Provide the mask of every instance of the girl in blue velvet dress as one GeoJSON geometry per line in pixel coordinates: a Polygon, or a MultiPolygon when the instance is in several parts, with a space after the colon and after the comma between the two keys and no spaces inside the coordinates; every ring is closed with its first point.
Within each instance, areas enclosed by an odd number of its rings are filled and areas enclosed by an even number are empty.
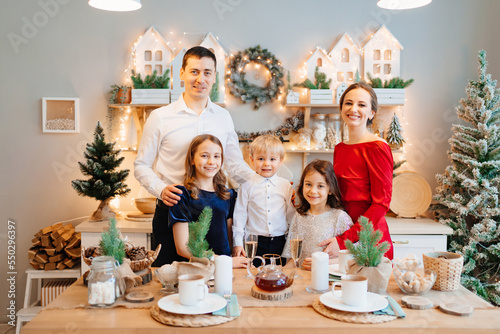
{"type": "MultiPolygon", "coordinates": [[[[221,169],[223,162],[223,150],[222,145],[218,138],[212,135],[206,134],[195,137],[189,147],[185,162],[185,171],[184,186],[176,186],[182,190],[181,200],[169,210],[168,224],[173,236],[173,244],[166,245],[168,256],[172,261],[186,261],[192,256],[186,244],[189,236],[188,224],[197,220],[205,206],[212,207],[212,221],[206,237],[209,245],[216,255],[226,255],[231,256],[231,248],[230,241],[232,237],[231,225],[236,195],[234,190],[226,188],[226,178],[221,169]]],[[[246,263],[246,257],[233,258],[233,267],[243,267],[246,263]]]]}

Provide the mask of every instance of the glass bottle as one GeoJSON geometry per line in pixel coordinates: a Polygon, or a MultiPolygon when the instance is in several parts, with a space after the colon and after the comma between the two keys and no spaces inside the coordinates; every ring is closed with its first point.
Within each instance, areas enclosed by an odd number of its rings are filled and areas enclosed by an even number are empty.
{"type": "Polygon", "coordinates": [[[91,306],[109,306],[116,302],[118,286],[116,269],[117,261],[112,256],[98,256],[93,259],[90,268],[90,272],[88,278],[88,301],[91,306]]]}
{"type": "Polygon", "coordinates": [[[327,115],[327,122],[328,126],[327,133],[327,142],[328,148],[332,149],[336,145],[342,141],[342,130],[340,116],[339,114],[333,114],[333,113],[327,115]]]}
{"type": "Polygon", "coordinates": [[[326,148],[326,143],[327,129],[325,120],[326,116],[325,114],[316,113],[311,116],[312,120],[311,121],[311,125],[310,127],[312,131],[314,144],[314,148],[318,149],[322,149],[326,148]]]}

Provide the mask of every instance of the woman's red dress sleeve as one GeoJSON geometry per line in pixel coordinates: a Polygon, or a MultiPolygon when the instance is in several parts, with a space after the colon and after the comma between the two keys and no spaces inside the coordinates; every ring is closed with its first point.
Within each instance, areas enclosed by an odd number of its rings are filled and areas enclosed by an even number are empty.
{"type": "MultiPolygon", "coordinates": [[[[393,162],[392,154],[389,146],[383,142],[378,142],[377,148],[366,149],[364,152],[370,186],[370,191],[371,203],[368,208],[357,217],[352,217],[356,222],[350,229],[337,238],[340,248],[345,248],[344,244],[345,240],[350,240],[354,242],[358,241],[358,234],[361,228],[358,220],[361,215],[367,217],[373,224],[375,230],[381,230],[384,236],[381,241],[390,241],[390,237],[387,230],[387,224],[385,221],[385,216],[389,209],[392,193],[392,184],[393,162]]],[[[349,163],[347,160],[343,163],[349,163]]]]}

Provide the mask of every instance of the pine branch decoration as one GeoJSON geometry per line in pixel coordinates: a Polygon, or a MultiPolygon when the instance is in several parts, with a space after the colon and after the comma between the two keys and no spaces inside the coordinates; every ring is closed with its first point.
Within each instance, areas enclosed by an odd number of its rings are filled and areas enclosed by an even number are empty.
{"type": "Polygon", "coordinates": [[[206,236],[210,227],[212,218],[212,210],[210,207],[206,206],[201,213],[198,219],[198,221],[189,223],[188,225],[189,231],[189,237],[188,241],[187,246],[193,256],[199,258],[211,258],[214,254],[213,250],[208,248],[209,246],[206,236]]]}
{"type": "Polygon", "coordinates": [[[359,241],[355,246],[349,239],[345,243],[346,247],[353,256],[358,265],[366,267],[375,267],[379,265],[385,252],[389,249],[389,243],[386,241],[379,243],[382,238],[382,233],[378,230],[374,231],[373,224],[365,216],[361,216],[359,220],[361,227],[359,234],[359,241]]]}
{"type": "Polygon", "coordinates": [[[107,256],[111,256],[115,258],[121,265],[125,256],[125,242],[121,239],[119,230],[116,226],[116,219],[111,218],[109,224],[108,230],[101,234],[100,247],[102,255],[107,256]]]}

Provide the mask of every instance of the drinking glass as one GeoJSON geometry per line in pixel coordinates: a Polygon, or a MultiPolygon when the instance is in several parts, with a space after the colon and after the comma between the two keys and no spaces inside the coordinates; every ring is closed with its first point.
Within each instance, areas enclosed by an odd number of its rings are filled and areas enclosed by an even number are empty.
{"type": "MultiPolygon", "coordinates": [[[[258,235],[254,234],[246,234],[244,238],[244,247],[246,255],[249,260],[249,266],[253,266],[253,258],[255,257],[257,249],[258,243],[258,235]]],[[[248,273],[245,277],[246,278],[252,278],[248,273]]]]}
{"type": "MultiPolygon", "coordinates": [[[[290,236],[289,240],[290,244],[290,250],[292,259],[294,262],[295,267],[298,269],[299,267],[299,260],[302,250],[303,244],[303,240],[304,238],[302,233],[297,231],[292,231],[294,232],[290,232],[290,236]]],[[[299,279],[304,278],[296,272],[294,276],[294,279],[299,279]]]]}

